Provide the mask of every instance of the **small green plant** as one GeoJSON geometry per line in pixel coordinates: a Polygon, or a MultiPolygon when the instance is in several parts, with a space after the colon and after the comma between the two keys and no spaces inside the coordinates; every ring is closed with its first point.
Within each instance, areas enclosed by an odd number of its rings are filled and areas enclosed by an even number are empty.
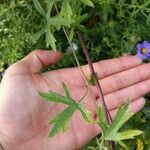
{"type": "MultiPolygon", "coordinates": [[[[65,94],[65,96],[60,95],[51,91],[48,93],[39,92],[39,95],[43,97],[45,99],[44,100],[57,103],[62,103],[67,105],[67,108],[59,114],[49,121],[49,124],[53,125],[53,126],[49,134],[48,133],[48,137],[51,137],[57,134],[62,131],[62,132],[66,130],[68,126],[69,122],[75,111],[79,110],[83,118],[87,123],[91,123],[91,125],[94,121],[91,116],[92,112],[89,111],[84,107],[83,102],[84,98],[83,98],[77,102],[70,97],[70,92],[65,83],[63,83],[63,87],[65,94]]],[[[111,125],[108,125],[106,120],[105,118],[105,114],[103,110],[103,108],[99,107],[97,109],[97,113],[98,119],[97,123],[101,129],[102,133],[102,135],[99,142],[101,142],[99,149],[109,149],[111,148],[104,144],[107,141],[112,141],[116,142],[125,148],[127,148],[125,144],[124,145],[123,140],[132,139],[136,136],[137,136],[143,133],[139,130],[128,130],[120,132],[118,132],[119,130],[126,121],[128,121],[133,115],[134,114],[129,111],[130,104],[129,101],[126,105],[119,108],[116,114],[116,116],[114,120],[111,125]]]]}
{"type": "Polygon", "coordinates": [[[49,93],[45,93],[39,92],[40,96],[41,96],[48,101],[59,103],[62,103],[67,105],[68,107],[66,109],[51,120],[50,121],[49,123],[53,125],[53,127],[48,137],[51,137],[58,133],[60,131],[65,131],[67,128],[69,121],[76,110],[79,110],[85,121],[89,123],[90,123],[94,122],[92,121],[91,112],[86,109],[83,105],[83,98],[78,102],[77,102],[70,97],[70,93],[68,88],[65,83],[62,83],[65,94],[65,96],[62,96],[56,93],[50,91],[49,93]]]}
{"type": "MultiPolygon", "coordinates": [[[[139,1],[137,0],[130,1],[118,0],[120,1],[112,0],[47,0],[43,1],[41,0],[37,1],[29,0],[2,0],[0,3],[0,43],[0,70],[3,70],[3,66],[6,64],[10,65],[25,56],[32,50],[37,48],[44,49],[51,47],[55,50],[57,49],[61,49],[65,56],[61,62],[55,68],[69,67],[76,65],[74,61],[71,53],[69,54],[65,51],[69,45],[75,42],[79,47],[80,43],[75,32],[78,30],[82,31],[87,44],[92,60],[96,61],[98,60],[121,56],[124,53],[134,53],[135,45],[139,40],[143,39],[147,40],[150,39],[150,17],[150,0],[139,1]],[[65,36],[67,36],[67,43],[65,36]]],[[[125,130],[135,127],[144,131],[143,136],[137,137],[144,144],[136,144],[137,140],[126,141],[125,144],[128,147],[132,147],[136,148],[143,147],[146,149],[150,149],[149,133],[150,129],[149,124],[149,116],[148,109],[145,108],[144,110],[137,114],[126,124],[121,127],[125,130]]],[[[81,64],[85,64],[86,60],[84,58],[80,46],[76,54],[80,63],[81,64]]],[[[92,73],[87,81],[89,85],[95,85],[95,80],[92,73]]],[[[97,140],[98,146],[101,138],[97,140]]],[[[99,108],[97,113],[100,113],[101,108],[99,108]]],[[[147,100],[147,105],[149,108],[150,105],[147,100]]],[[[96,145],[92,148],[95,149],[96,145]]],[[[81,111],[78,108],[77,111],[81,111]]],[[[55,125],[57,124],[53,123],[51,124],[55,125]]]]}
{"type": "MultiPolygon", "coordinates": [[[[86,27],[80,24],[89,16],[86,14],[82,14],[83,6],[86,5],[92,8],[94,7],[94,3],[97,3],[101,5],[105,4],[105,8],[109,9],[109,2],[107,3],[103,2],[86,0],[86,1],[80,0],[82,1],[73,0],[75,1],[67,0],[60,1],[56,0],[51,0],[53,1],[46,0],[46,12],[38,0],[33,0],[36,10],[40,13],[43,18],[45,23],[42,29],[37,33],[35,37],[35,41],[39,39],[43,34],[46,34],[46,43],[47,47],[51,46],[54,51],[56,50],[56,40],[53,33],[57,30],[63,30],[66,37],[70,45],[78,66],[82,74],[89,91],[89,84],[96,85],[99,90],[100,94],[102,97],[102,108],[97,105],[97,115],[99,119],[97,123],[100,127],[102,131],[102,135],[100,141],[100,145],[99,149],[111,149],[115,150],[115,144],[116,142],[127,149],[126,145],[122,142],[123,140],[132,139],[136,136],[142,134],[142,132],[138,130],[127,130],[122,132],[118,132],[121,127],[134,115],[129,112],[129,108],[130,104],[128,103],[124,106],[118,109],[115,119],[113,121],[106,106],[102,90],[99,83],[91,61],[87,47],[80,31],[86,32],[86,27]],[[86,77],[81,67],[71,42],[75,34],[78,35],[79,40],[84,52],[90,68],[91,72],[91,79],[87,81],[86,77]],[[55,11],[55,13],[52,13],[53,8],[55,11]],[[115,143],[111,142],[114,141],[115,143]]],[[[61,131],[65,131],[71,118],[76,110],[80,111],[83,118],[86,122],[91,123],[93,122],[89,112],[84,106],[82,102],[84,98],[77,102],[70,97],[70,93],[67,85],[63,82],[63,87],[65,94],[65,96],[60,95],[51,91],[48,93],[39,92],[40,95],[45,99],[49,101],[59,103],[63,103],[67,105],[67,108],[55,117],[48,122],[53,125],[53,126],[48,136],[49,137],[53,136],[61,131]]],[[[108,15],[104,10],[104,20],[107,20],[108,15]]]]}

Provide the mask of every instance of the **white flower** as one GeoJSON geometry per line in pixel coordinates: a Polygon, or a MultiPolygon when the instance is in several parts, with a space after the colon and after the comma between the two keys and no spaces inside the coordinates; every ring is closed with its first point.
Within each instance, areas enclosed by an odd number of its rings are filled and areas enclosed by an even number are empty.
{"type": "MultiPolygon", "coordinates": [[[[78,47],[76,43],[72,43],[73,50],[76,51],[78,50],[78,47]]],[[[72,52],[72,49],[70,45],[66,50],[66,52],[72,52]]]]}

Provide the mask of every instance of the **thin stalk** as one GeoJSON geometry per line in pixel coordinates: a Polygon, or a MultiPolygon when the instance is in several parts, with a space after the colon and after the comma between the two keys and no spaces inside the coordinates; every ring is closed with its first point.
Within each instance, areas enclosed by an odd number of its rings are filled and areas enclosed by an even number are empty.
{"type": "MultiPolygon", "coordinates": [[[[78,67],[79,67],[81,75],[86,85],[87,90],[86,93],[89,91],[91,94],[92,96],[92,91],[91,93],[89,85],[87,81],[88,81],[86,76],[80,64],[76,54],[73,46],[70,40],[69,39],[67,32],[64,26],[63,28],[62,26],[63,30],[63,31],[71,48],[71,50],[72,52],[78,67]]],[[[54,4],[55,9],[58,15],[59,12],[58,11],[57,5],[55,4],[54,4]]],[[[95,99],[96,99],[95,96],[93,102],[96,108],[97,108],[97,105],[95,99]]]]}
{"type": "MultiPolygon", "coordinates": [[[[85,74],[79,62],[76,54],[73,46],[69,39],[66,31],[64,27],[63,26],[63,30],[67,39],[72,51],[77,64],[77,65],[79,68],[84,81],[85,81],[85,82],[87,89],[86,93],[89,91],[92,95],[92,92],[90,90],[89,84],[88,84],[86,75],[85,74]]],[[[96,100],[93,100],[93,102],[96,108],[97,108],[96,100]]],[[[94,99],[95,99],[95,98],[94,97],[94,99]]]]}
{"type": "Polygon", "coordinates": [[[66,31],[64,27],[63,26],[63,30],[68,41],[73,53],[74,57],[79,68],[81,72],[83,78],[85,82],[87,87],[89,86],[87,80],[87,79],[83,70],[79,62],[76,54],[73,46],[69,39],[66,31]]]}
{"type": "MultiPolygon", "coordinates": [[[[93,76],[94,76],[96,83],[97,88],[99,91],[102,101],[102,107],[104,111],[106,120],[109,125],[111,124],[112,120],[111,116],[107,108],[105,101],[103,92],[100,84],[95,71],[93,66],[92,61],[88,52],[88,50],[85,43],[84,39],[83,39],[80,31],[77,31],[78,36],[82,47],[83,49],[83,51],[85,55],[89,65],[89,67],[93,76]]],[[[115,143],[113,142],[111,142],[111,146],[113,150],[117,149],[115,147],[115,143]]]]}
{"type": "Polygon", "coordinates": [[[103,150],[104,141],[103,137],[100,144],[99,150],[103,150]]]}
{"type": "Polygon", "coordinates": [[[83,51],[85,55],[89,65],[89,67],[93,76],[94,76],[96,83],[97,88],[99,91],[102,101],[102,105],[104,110],[107,123],[107,124],[111,124],[111,122],[112,118],[109,116],[109,112],[106,105],[104,97],[101,86],[98,79],[92,63],[91,59],[89,55],[88,50],[85,43],[83,39],[80,31],[77,31],[78,36],[82,47],[83,49],[83,51]]]}
{"type": "MultiPolygon", "coordinates": [[[[77,32],[80,40],[80,42],[82,46],[88,62],[90,69],[93,74],[95,79],[96,79],[96,85],[100,92],[100,94],[102,98],[102,104],[105,114],[106,119],[108,124],[111,124],[112,120],[112,119],[108,110],[107,109],[104,98],[102,90],[97,77],[96,73],[95,73],[93,65],[88,53],[88,50],[86,48],[84,40],[83,40],[80,32],[77,32]]],[[[83,70],[79,62],[73,46],[71,42],[68,37],[68,35],[65,28],[63,26],[63,30],[65,34],[65,35],[70,46],[72,51],[77,64],[81,72],[81,74],[86,84],[87,89],[90,91],[89,89],[89,85],[87,81],[87,79],[83,70]]],[[[56,10],[57,14],[58,12],[59,14],[57,6],[55,3],[54,6],[56,10]]],[[[115,150],[115,145],[116,144],[112,143],[112,149],[115,150]]],[[[95,101],[94,102],[94,103],[97,109],[97,105],[95,101]]]]}
{"type": "MultiPolygon", "coordinates": [[[[81,74],[86,84],[86,87],[89,87],[87,80],[87,79],[83,70],[79,62],[76,54],[73,46],[70,40],[69,39],[66,29],[63,27],[62,26],[63,30],[63,31],[71,48],[72,51],[76,62],[78,67],[79,67],[79,68],[81,72],[81,74]]],[[[55,3],[54,5],[57,13],[59,13],[58,10],[57,6],[55,3]]]]}

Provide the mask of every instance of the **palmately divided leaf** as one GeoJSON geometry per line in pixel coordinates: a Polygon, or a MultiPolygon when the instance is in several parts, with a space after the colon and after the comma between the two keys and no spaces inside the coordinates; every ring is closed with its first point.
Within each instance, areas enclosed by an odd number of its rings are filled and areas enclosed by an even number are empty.
{"type": "Polygon", "coordinates": [[[94,7],[94,5],[92,1],[90,0],[81,0],[81,2],[82,2],[86,5],[91,6],[89,7],[94,7]]]}
{"type": "Polygon", "coordinates": [[[105,137],[107,139],[109,139],[115,136],[120,128],[121,128],[123,124],[133,116],[133,112],[132,114],[129,110],[129,106],[130,106],[128,102],[127,104],[122,107],[119,108],[117,112],[116,116],[112,124],[111,124],[106,132],[105,137]]]}
{"type": "Polygon", "coordinates": [[[87,122],[91,124],[92,122],[93,124],[93,120],[91,114],[92,116],[92,113],[86,109],[83,105],[84,104],[79,103],[78,108],[78,109],[82,115],[83,119],[87,122]]]}
{"type": "Polygon", "coordinates": [[[37,11],[45,18],[46,16],[46,14],[38,0],[33,0],[34,5],[37,11]]]}
{"type": "Polygon", "coordinates": [[[130,104],[129,101],[127,104],[122,107],[119,108],[117,112],[116,116],[112,124],[108,126],[106,123],[105,115],[103,110],[100,106],[99,109],[98,107],[97,114],[99,118],[99,122],[98,122],[102,130],[103,135],[105,140],[111,141],[115,141],[119,144],[124,147],[126,147],[124,143],[123,144],[122,140],[133,139],[134,137],[139,135],[143,133],[142,131],[138,130],[129,130],[121,132],[118,132],[118,131],[127,120],[133,116],[133,112],[132,114],[129,110],[130,104]]]}
{"type": "Polygon", "coordinates": [[[75,108],[78,108],[78,103],[77,103],[73,100],[70,98],[68,98],[64,96],[58,94],[54,92],[49,91],[51,92],[47,93],[39,92],[39,95],[43,97],[44,99],[45,100],[53,102],[58,102],[66,104],[75,108]]]}
{"type": "Polygon", "coordinates": [[[119,132],[115,135],[112,137],[113,138],[108,140],[120,141],[130,139],[136,138],[134,137],[137,136],[143,133],[142,131],[138,130],[128,130],[120,132],[119,132]]]}
{"type": "Polygon", "coordinates": [[[68,97],[63,96],[51,91],[48,93],[38,92],[40,96],[42,96],[46,101],[57,102],[63,103],[68,105],[69,107],[52,119],[49,123],[54,125],[53,126],[50,133],[49,133],[48,137],[51,137],[58,133],[59,131],[63,131],[67,128],[68,124],[69,121],[73,114],[76,110],[79,110],[82,115],[82,116],[86,122],[91,123],[93,123],[92,116],[91,117],[91,112],[86,109],[83,105],[82,101],[76,102],[75,100],[71,99],[69,90],[66,84],[64,82],[62,83],[66,96],[68,97]]]}
{"type": "Polygon", "coordinates": [[[48,135],[49,138],[54,136],[55,135],[59,132],[63,132],[67,129],[69,121],[74,113],[76,109],[73,107],[70,106],[67,108],[62,112],[55,117],[53,119],[49,121],[49,124],[52,124],[53,126],[49,134],[48,135]]]}
{"type": "Polygon", "coordinates": [[[65,83],[63,81],[62,83],[63,87],[66,97],[70,98],[70,93],[69,89],[65,83]]]}

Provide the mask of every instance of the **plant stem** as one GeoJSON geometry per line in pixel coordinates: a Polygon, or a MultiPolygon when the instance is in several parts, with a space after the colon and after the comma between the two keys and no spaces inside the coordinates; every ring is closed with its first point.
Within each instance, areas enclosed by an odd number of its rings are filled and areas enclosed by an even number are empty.
{"type": "MultiPolygon", "coordinates": [[[[88,81],[86,76],[80,64],[76,54],[73,46],[70,40],[69,39],[67,32],[64,26],[63,28],[62,26],[63,30],[63,31],[71,48],[72,52],[78,67],[79,67],[81,75],[86,85],[87,90],[86,93],[89,91],[91,94],[92,96],[92,91],[91,93],[89,85],[87,81],[88,81]]],[[[58,15],[59,12],[58,11],[57,5],[55,4],[54,4],[55,9],[58,15]]],[[[93,102],[96,108],[97,108],[97,105],[94,99],[93,102]]],[[[95,97],[92,98],[95,99],[95,97]]]]}
{"type": "Polygon", "coordinates": [[[100,144],[100,146],[99,150],[102,150],[103,148],[103,144],[104,142],[103,137],[100,144]]]}
{"type": "Polygon", "coordinates": [[[75,59],[78,66],[82,74],[82,76],[85,82],[87,87],[88,87],[88,83],[86,77],[82,68],[79,62],[76,54],[73,46],[69,39],[66,31],[64,27],[63,26],[63,30],[65,34],[71,48],[75,59]]]}
{"type": "MultiPolygon", "coordinates": [[[[109,125],[111,124],[112,120],[111,116],[107,108],[104,97],[102,89],[98,79],[92,63],[92,61],[88,52],[88,50],[85,43],[84,39],[83,39],[80,31],[77,31],[78,36],[82,47],[83,49],[83,51],[85,55],[89,65],[89,67],[93,76],[95,79],[97,88],[99,91],[102,101],[102,107],[104,111],[106,120],[109,125]]],[[[112,150],[113,150],[117,149],[115,147],[115,143],[113,142],[111,142],[111,144],[112,150]]]]}
{"type": "Polygon", "coordinates": [[[99,91],[102,101],[102,105],[104,110],[107,123],[107,124],[111,124],[112,119],[111,118],[109,114],[109,112],[106,105],[104,97],[101,86],[98,79],[92,63],[90,56],[88,52],[88,50],[85,43],[83,39],[80,31],[77,31],[78,36],[83,49],[83,51],[85,55],[89,65],[89,67],[93,76],[95,79],[97,88],[99,91]]]}
{"type": "MultiPolygon", "coordinates": [[[[81,37],[81,36],[80,37],[79,39],[82,41],[80,41],[84,51],[84,49],[86,49],[85,52],[84,52],[87,58],[91,71],[94,76],[96,80],[96,83],[98,84],[96,84],[100,92],[102,99],[102,104],[105,112],[105,116],[108,124],[111,124],[112,120],[111,116],[110,115],[108,110],[107,109],[104,98],[102,90],[100,85],[96,74],[94,70],[94,68],[92,64],[92,62],[89,56],[88,51],[86,48],[84,40],[81,37]]],[[[81,74],[86,84],[87,89],[90,91],[89,88],[89,84],[88,84],[86,76],[79,62],[73,46],[70,40],[69,40],[67,32],[65,28],[63,27],[62,26],[65,35],[67,39],[67,41],[68,41],[72,51],[77,64],[81,72],[81,74]]],[[[55,8],[57,13],[59,13],[58,10],[57,6],[55,3],[54,6],[55,8]]],[[[113,147],[114,143],[113,145],[112,143],[112,149],[115,150],[115,148],[113,148],[114,146],[113,147]]],[[[97,108],[97,105],[95,101],[94,102],[94,103],[97,108]]],[[[79,32],[80,36],[81,35],[82,34],[79,32]]]]}
{"type": "MultiPolygon", "coordinates": [[[[63,30],[63,31],[71,48],[72,51],[77,64],[77,65],[79,68],[81,72],[81,74],[85,82],[87,87],[88,87],[88,83],[84,72],[79,62],[76,54],[73,46],[70,40],[69,39],[66,29],[63,27],[62,26],[63,30]]],[[[54,6],[58,15],[58,12],[59,14],[57,6],[55,3],[54,6]]]]}

